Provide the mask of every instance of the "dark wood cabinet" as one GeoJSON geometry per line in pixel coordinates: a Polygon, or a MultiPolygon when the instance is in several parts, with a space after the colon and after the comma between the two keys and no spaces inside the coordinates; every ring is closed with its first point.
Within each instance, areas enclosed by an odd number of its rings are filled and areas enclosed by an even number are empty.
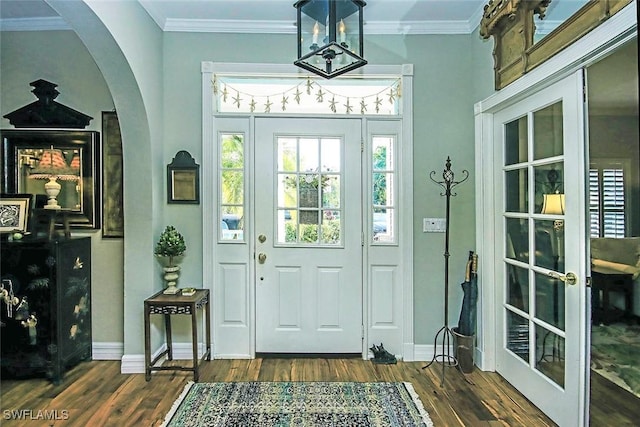
{"type": "Polygon", "coordinates": [[[90,359],[92,350],[91,307],[91,238],[85,237],[48,241],[24,241],[2,242],[0,246],[1,258],[1,276],[4,289],[12,292],[20,303],[10,306],[6,300],[0,301],[0,363],[2,378],[16,378],[38,376],[46,376],[56,383],[60,382],[63,374],[68,368],[83,360],[90,359]]]}

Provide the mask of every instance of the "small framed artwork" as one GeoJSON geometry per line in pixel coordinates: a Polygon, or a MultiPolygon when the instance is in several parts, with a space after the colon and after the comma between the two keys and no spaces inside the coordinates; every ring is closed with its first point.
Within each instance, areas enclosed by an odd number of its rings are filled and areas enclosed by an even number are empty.
{"type": "Polygon", "coordinates": [[[199,166],[192,157],[189,152],[182,150],[177,153],[170,164],[167,165],[167,183],[168,203],[173,204],[181,203],[188,204],[199,204],[199,197],[200,193],[199,182],[199,166]]]}
{"type": "Polygon", "coordinates": [[[29,194],[2,194],[0,197],[0,233],[23,232],[23,233],[27,231],[28,221],[30,215],[31,201],[32,196],[29,194]]]}

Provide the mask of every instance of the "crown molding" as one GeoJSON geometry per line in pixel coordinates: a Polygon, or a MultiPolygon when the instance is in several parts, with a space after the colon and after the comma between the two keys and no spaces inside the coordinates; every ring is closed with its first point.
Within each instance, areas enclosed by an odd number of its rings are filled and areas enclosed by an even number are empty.
{"type": "Polygon", "coordinates": [[[23,18],[0,19],[0,31],[40,31],[63,30],[71,30],[71,27],[60,16],[55,17],[23,18]]]}
{"type": "MultiPolygon", "coordinates": [[[[239,20],[172,19],[161,20],[154,16],[155,23],[165,32],[221,33],[270,34],[296,34],[295,21],[239,20]]],[[[417,35],[440,34],[470,34],[477,28],[479,21],[475,14],[470,20],[448,21],[405,21],[401,22],[371,21],[365,22],[364,30],[365,34],[390,35],[417,35]]],[[[48,17],[46,18],[34,18],[4,19],[0,20],[0,31],[32,31],[69,30],[73,29],[60,17],[48,17]]]]}
{"type": "MultiPolygon", "coordinates": [[[[296,29],[294,21],[223,20],[174,19],[167,19],[161,27],[164,32],[196,32],[229,33],[270,34],[296,34],[296,29]]],[[[477,26],[479,20],[443,21],[405,21],[401,22],[369,21],[364,23],[364,34],[393,35],[439,34],[471,34],[477,26]]]]}
{"type": "Polygon", "coordinates": [[[256,20],[221,20],[199,19],[166,19],[164,25],[160,27],[166,32],[181,32],[226,33],[272,34],[296,34],[296,27],[294,21],[278,21],[256,20]]]}

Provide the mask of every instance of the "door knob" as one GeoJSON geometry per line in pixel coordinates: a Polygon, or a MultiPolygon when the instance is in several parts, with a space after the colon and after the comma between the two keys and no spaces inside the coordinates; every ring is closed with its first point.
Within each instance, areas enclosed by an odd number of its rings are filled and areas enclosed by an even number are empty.
{"type": "Polygon", "coordinates": [[[558,279],[564,282],[569,285],[574,285],[578,283],[578,277],[575,273],[571,272],[569,272],[565,275],[561,274],[552,271],[548,273],[548,275],[556,279],[558,279]]]}
{"type": "Polygon", "coordinates": [[[258,239],[260,243],[264,243],[266,240],[266,236],[264,234],[260,234],[258,237],[258,239]]]}
{"type": "Polygon", "coordinates": [[[258,260],[260,264],[264,264],[266,260],[267,257],[265,253],[260,253],[258,256],[258,260]]]}

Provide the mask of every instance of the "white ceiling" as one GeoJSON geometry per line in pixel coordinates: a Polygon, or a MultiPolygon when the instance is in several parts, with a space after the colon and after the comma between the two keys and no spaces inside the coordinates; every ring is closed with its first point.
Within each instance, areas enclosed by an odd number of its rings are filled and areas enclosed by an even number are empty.
{"type": "MultiPolygon", "coordinates": [[[[295,33],[296,10],[293,6],[295,0],[126,0],[139,2],[163,31],[212,32],[275,33],[295,33]]],[[[479,24],[484,6],[488,0],[367,0],[364,10],[365,34],[467,34],[473,32],[479,24]]],[[[66,28],[66,23],[42,0],[0,0],[0,29],[5,30],[29,30],[66,28]]]]}

